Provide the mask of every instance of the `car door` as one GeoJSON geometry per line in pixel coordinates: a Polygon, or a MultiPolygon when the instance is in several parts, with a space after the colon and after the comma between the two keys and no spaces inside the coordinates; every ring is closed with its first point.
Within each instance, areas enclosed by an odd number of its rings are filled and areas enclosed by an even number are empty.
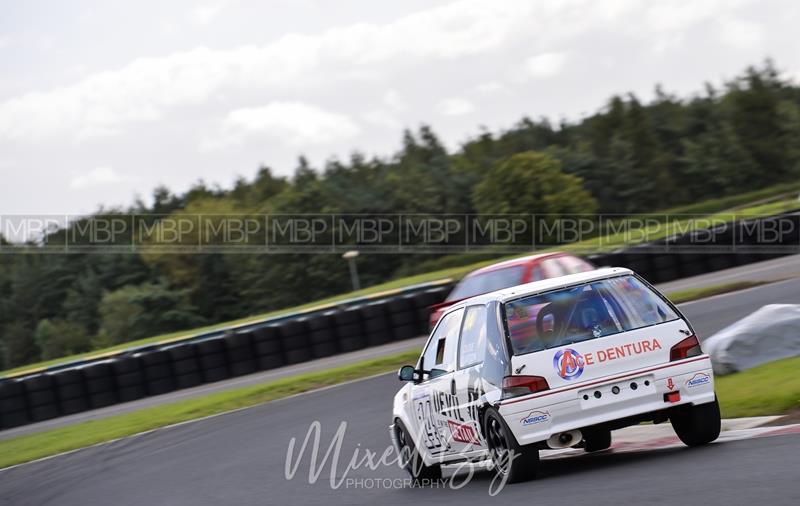
{"type": "Polygon", "coordinates": [[[459,406],[460,420],[449,420],[453,442],[454,450],[463,453],[473,451],[485,450],[485,441],[481,435],[478,409],[479,405],[479,400],[483,394],[482,372],[486,342],[487,325],[486,324],[487,310],[485,305],[476,305],[467,307],[464,314],[457,353],[457,370],[453,375],[451,388],[455,391],[459,406]]]}
{"type": "Polygon", "coordinates": [[[441,318],[417,364],[417,369],[423,371],[422,380],[412,387],[412,409],[420,446],[424,447],[432,457],[441,457],[453,452],[452,435],[449,421],[458,419],[458,401],[452,390],[452,380],[456,365],[456,350],[463,312],[463,308],[447,313],[441,318]]]}

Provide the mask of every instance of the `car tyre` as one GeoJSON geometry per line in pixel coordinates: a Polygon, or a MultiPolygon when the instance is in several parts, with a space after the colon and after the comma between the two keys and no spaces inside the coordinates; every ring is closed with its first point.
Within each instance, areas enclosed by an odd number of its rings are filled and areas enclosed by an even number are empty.
{"type": "Polygon", "coordinates": [[[484,416],[484,428],[487,444],[494,467],[497,473],[505,477],[508,483],[516,483],[533,479],[537,476],[539,469],[539,454],[538,449],[529,446],[520,446],[500,414],[493,408],[488,408],[484,416]]]}
{"type": "Polygon", "coordinates": [[[707,444],[717,439],[720,433],[721,427],[721,418],[719,406],[717,398],[713,402],[699,405],[689,406],[682,407],[669,417],[674,430],[681,441],[688,446],[699,446],[707,444]]]}
{"type": "Polygon", "coordinates": [[[599,430],[601,431],[592,432],[585,435],[584,448],[585,451],[590,453],[600,451],[607,449],[611,446],[612,439],[610,430],[599,430]]]}
{"type": "Polygon", "coordinates": [[[414,444],[413,438],[404,425],[401,420],[396,420],[394,427],[395,434],[395,438],[400,457],[401,466],[409,473],[412,479],[417,480],[428,480],[433,481],[442,479],[441,465],[437,464],[431,466],[425,465],[420,453],[416,448],[414,444]]]}

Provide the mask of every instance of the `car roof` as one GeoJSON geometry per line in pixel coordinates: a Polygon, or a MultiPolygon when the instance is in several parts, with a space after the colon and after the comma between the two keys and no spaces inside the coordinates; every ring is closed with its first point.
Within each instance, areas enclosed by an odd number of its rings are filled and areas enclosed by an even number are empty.
{"type": "MultiPolygon", "coordinates": [[[[502,289],[462,300],[452,306],[452,310],[471,305],[485,304],[491,301],[497,301],[503,303],[513,299],[587,282],[634,273],[630,269],[618,267],[611,267],[556,277],[533,282],[502,289]]],[[[451,311],[450,307],[447,312],[451,311]]]]}
{"type": "Polygon", "coordinates": [[[481,274],[503,268],[529,264],[529,263],[543,259],[547,257],[553,257],[567,255],[563,252],[549,252],[547,253],[541,253],[507,260],[489,265],[478,269],[469,273],[465,278],[475,275],[481,274]]]}

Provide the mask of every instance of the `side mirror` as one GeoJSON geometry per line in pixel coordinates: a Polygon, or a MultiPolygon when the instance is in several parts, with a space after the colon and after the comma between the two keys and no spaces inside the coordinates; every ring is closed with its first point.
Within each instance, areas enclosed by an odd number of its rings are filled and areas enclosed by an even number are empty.
{"type": "Polygon", "coordinates": [[[400,381],[415,381],[415,370],[414,366],[409,365],[405,365],[400,368],[398,372],[398,377],[400,381]]]}

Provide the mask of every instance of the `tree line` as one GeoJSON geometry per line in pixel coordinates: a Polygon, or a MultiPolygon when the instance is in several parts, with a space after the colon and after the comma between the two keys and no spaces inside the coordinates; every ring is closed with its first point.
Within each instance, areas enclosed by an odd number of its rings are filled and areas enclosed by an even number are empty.
{"type": "MultiPolygon", "coordinates": [[[[389,157],[368,157],[355,151],[347,160],[331,159],[321,167],[313,167],[301,156],[292,177],[277,176],[269,167],[261,167],[252,179],[239,178],[229,189],[201,182],[180,195],[162,187],[155,189],[151,204],[139,200],[127,209],[102,210],[97,213],[134,213],[154,217],[187,213],[341,213],[375,215],[398,213],[631,213],[650,212],[797,180],[800,169],[800,87],[780,74],[769,60],[716,87],[706,83],[703,91],[682,99],[656,87],[654,100],[644,103],[633,94],[613,96],[597,113],[574,122],[524,118],[510,128],[495,133],[484,129],[450,153],[429,126],[403,132],[400,149],[389,157]]],[[[0,364],[8,368],[168,332],[215,323],[307,302],[349,290],[348,266],[336,255],[119,254],[50,255],[0,254],[0,364]]],[[[436,264],[436,256],[384,255],[359,257],[362,285],[376,284],[394,277],[419,272],[436,264]]]]}

